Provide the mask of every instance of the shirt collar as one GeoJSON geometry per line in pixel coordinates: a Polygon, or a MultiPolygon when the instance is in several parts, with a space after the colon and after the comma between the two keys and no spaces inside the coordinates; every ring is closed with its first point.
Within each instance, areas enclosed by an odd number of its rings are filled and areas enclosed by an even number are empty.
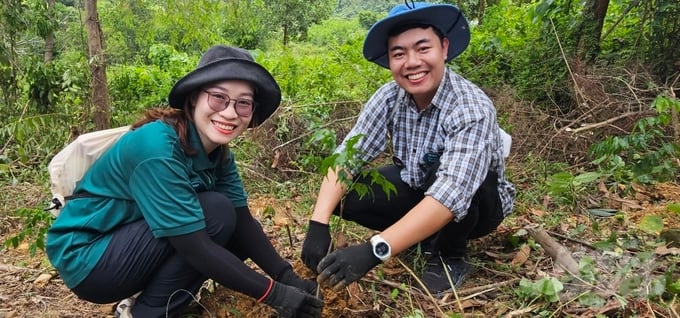
{"type": "MultiPolygon", "coordinates": [[[[195,123],[190,121],[189,124],[190,144],[197,152],[192,158],[195,171],[196,170],[203,170],[212,169],[216,166],[216,162],[212,161],[202,145],[200,137],[196,128],[195,123]]],[[[211,156],[214,158],[219,158],[220,152],[222,151],[222,147],[218,147],[211,156]]]]}

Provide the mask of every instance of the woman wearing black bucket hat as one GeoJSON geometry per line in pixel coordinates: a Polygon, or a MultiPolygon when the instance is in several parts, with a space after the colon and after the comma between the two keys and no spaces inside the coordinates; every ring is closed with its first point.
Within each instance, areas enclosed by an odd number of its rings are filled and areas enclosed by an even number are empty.
{"type": "Polygon", "coordinates": [[[173,109],[153,109],[92,165],[74,191],[75,199],[69,200],[47,234],[47,255],[67,286],[82,299],[97,303],[118,302],[116,317],[176,317],[182,312],[205,280],[211,278],[221,285],[250,296],[273,307],[284,317],[320,317],[323,304],[315,295],[319,286],[313,281],[301,279],[276,251],[258,223],[249,212],[246,194],[232,154],[226,145],[248,128],[258,126],[276,110],[281,98],[280,88],[267,70],[255,62],[247,51],[235,47],[215,46],[205,52],[196,69],[177,81],[169,95],[169,102],[173,109]],[[242,262],[249,258],[268,275],[261,275],[242,262]]]}

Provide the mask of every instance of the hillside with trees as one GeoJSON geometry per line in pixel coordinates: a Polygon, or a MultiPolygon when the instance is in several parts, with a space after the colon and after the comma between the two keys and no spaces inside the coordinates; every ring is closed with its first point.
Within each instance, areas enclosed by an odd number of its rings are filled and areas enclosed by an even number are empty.
{"type": "MultiPolygon", "coordinates": [[[[395,259],[374,269],[367,277],[339,292],[324,291],[326,317],[680,317],[680,118],[680,3],[676,0],[465,0],[444,2],[458,5],[470,21],[472,40],[466,51],[448,64],[450,68],[480,86],[494,102],[502,128],[514,137],[506,176],[519,190],[514,212],[493,235],[473,242],[471,248],[478,270],[459,290],[438,300],[421,292],[416,273],[424,267],[418,258],[395,259]],[[572,259],[576,272],[564,271],[564,255],[572,259]]],[[[400,1],[320,0],[100,0],[2,0],[0,8],[0,243],[0,317],[112,317],[112,305],[95,305],[80,301],[64,287],[43,253],[45,234],[54,217],[47,211],[51,198],[47,164],[58,151],[82,133],[131,124],[149,107],[167,106],[167,96],[174,82],[197,65],[200,54],[215,43],[244,47],[273,74],[282,89],[283,101],[276,113],[258,129],[248,132],[231,145],[253,204],[251,208],[276,246],[301,274],[314,279],[299,260],[307,223],[327,159],[355,121],[364,102],[392,75],[362,57],[362,45],[368,29],[400,1]]],[[[208,282],[187,317],[265,317],[274,315],[267,307],[208,282]]],[[[363,241],[372,234],[350,222],[333,219],[334,238],[338,243],[363,241]]]]}

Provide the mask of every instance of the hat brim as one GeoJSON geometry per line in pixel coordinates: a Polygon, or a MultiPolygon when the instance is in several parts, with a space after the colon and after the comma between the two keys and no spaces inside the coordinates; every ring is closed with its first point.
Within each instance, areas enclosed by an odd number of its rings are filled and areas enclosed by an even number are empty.
{"type": "Polygon", "coordinates": [[[363,54],[366,59],[379,65],[385,68],[389,68],[389,59],[387,53],[387,49],[388,33],[396,26],[411,23],[420,23],[433,26],[439,29],[449,41],[449,45],[446,62],[448,62],[462,53],[468,47],[470,40],[470,33],[467,20],[456,6],[445,4],[438,4],[404,11],[379,21],[371,27],[364,42],[363,50],[363,54]]]}
{"type": "Polygon", "coordinates": [[[168,101],[170,106],[174,108],[182,109],[190,93],[203,86],[216,82],[227,80],[241,80],[251,82],[255,87],[255,93],[254,98],[256,105],[251,122],[249,127],[255,127],[261,124],[272,115],[279,105],[281,101],[281,90],[277,83],[270,73],[260,65],[254,62],[243,59],[233,58],[228,58],[209,63],[189,73],[175,83],[169,94],[168,101]]]}

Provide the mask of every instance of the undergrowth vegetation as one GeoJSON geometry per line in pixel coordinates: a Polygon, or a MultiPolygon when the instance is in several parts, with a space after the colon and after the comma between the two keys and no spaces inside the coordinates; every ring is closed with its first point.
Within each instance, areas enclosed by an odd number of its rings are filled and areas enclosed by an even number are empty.
{"type": "MultiPolygon", "coordinates": [[[[544,249],[524,229],[535,225],[575,241],[579,253],[578,272],[565,275],[542,271],[518,271],[514,265],[491,261],[484,264],[491,272],[506,272],[517,281],[508,287],[500,287],[507,297],[498,297],[517,313],[543,317],[562,317],[573,302],[584,308],[616,307],[599,316],[678,316],[680,283],[678,250],[659,251],[679,244],[680,202],[666,201],[648,192],[657,185],[678,182],[680,147],[678,49],[676,27],[667,19],[669,13],[680,13],[680,5],[667,1],[611,1],[603,27],[604,31],[597,55],[580,54],[579,18],[585,1],[524,1],[492,0],[484,12],[471,12],[472,41],[468,49],[449,66],[483,88],[495,102],[502,127],[513,136],[513,147],[508,163],[508,177],[519,189],[514,214],[506,221],[508,230],[501,243],[504,251],[544,249]],[[649,203],[663,204],[664,214],[633,217],[629,212],[649,203]]],[[[248,47],[257,61],[271,71],[283,90],[283,104],[271,119],[232,144],[250,193],[296,202],[291,208],[300,221],[308,217],[323,171],[353,157],[351,150],[335,156],[332,151],[354,122],[363,102],[379,87],[391,79],[390,73],[365,60],[361,53],[367,27],[384,13],[364,9],[347,18],[349,6],[310,28],[284,44],[279,33],[268,34],[255,24],[242,23],[240,32],[218,28],[221,19],[213,14],[202,21],[201,28],[180,32],[169,22],[184,20],[157,7],[123,0],[121,6],[106,2],[100,4],[104,34],[111,34],[107,69],[111,126],[129,125],[151,106],[166,106],[167,93],[178,78],[194,68],[203,49],[212,42],[258,44],[248,47]],[[130,21],[146,21],[144,27],[132,28],[130,21]],[[212,28],[224,31],[198,34],[212,28]]],[[[0,217],[22,225],[3,243],[10,249],[27,241],[33,254],[44,248],[44,235],[53,217],[43,210],[50,205],[48,161],[72,139],[93,129],[90,81],[79,8],[75,4],[59,0],[55,11],[63,30],[56,33],[60,41],[57,56],[50,63],[41,63],[39,34],[30,28],[30,21],[13,20],[40,8],[3,6],[5,26],[0,29],[4,43],[13,39],[21,49],[8,54],[0,49],[0,178],[2,185],[0,217]],[[31,185],[41,191],[9,191],[31,185]]],[[[437,310],[414,303],[424,300],[409,292],[408,286],[395,286],[389,296],[400,303],[398,317],[423,317],[443,312],[450,317],[462,317],[464,310],[461,300],[437,310]]],[[[349,240],[365,237],[361,230],[334,218],[332,226],[347,234],[349,240]]],[[[236,6],[227,6],[230,15],[266,21],[254,11],[233,11],[236,6]]],[[[226,4],[198,1],[213,9],[225,9],[226,4]]],[[[536,268],[544,268],[545,258],[533,255],[536,268]]],[[[477,1],[462,1],[460,6],[473,10],[477,1]]],[[[265,2],[251,1],[256,9],[265,2]]]]}

